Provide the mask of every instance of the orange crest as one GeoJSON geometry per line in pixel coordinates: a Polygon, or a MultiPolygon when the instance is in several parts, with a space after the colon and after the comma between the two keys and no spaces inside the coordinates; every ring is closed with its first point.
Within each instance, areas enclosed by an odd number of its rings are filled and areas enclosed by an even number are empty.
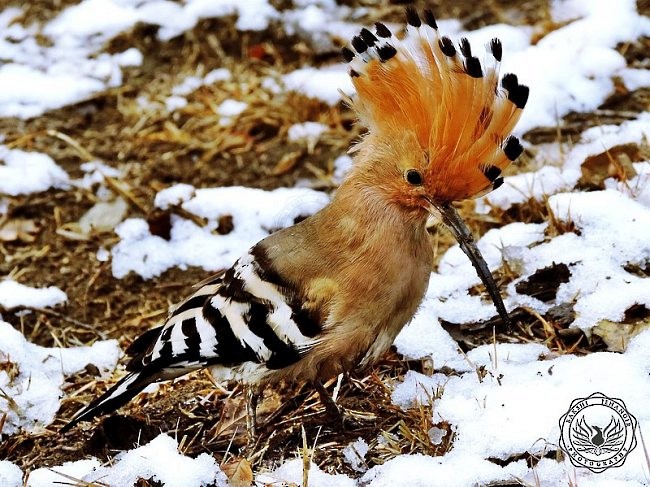
{"type": "Polygon", "coordinates": [[[499,68],[503,47],[498,39],[493,39],[487,47],[489,61],[483,63],[474,55],[467,39],[462,39],[457,48],[448,37],[440,36],[434,16],[428,9],[424,11],[424,24],[415,10],[408,8],[406,35],[402,40],[396,38],[384,24],[376,23],[375,34],[365,28],[351,40],[352,49],[344,47],[343,55],[350,66],[350,74],[358,95],[352,104],[371,135],[392,138],[410,132],[426,156],[425,180],[432,196],[438,201],[448,202],[477,196],[502,185],[501,172],[520,155],[523,149],[518,139],[509,135],[519,118],[528,98],[529,88],[519,84],[515,74],[507,74],[499,80],[499,68]]]}

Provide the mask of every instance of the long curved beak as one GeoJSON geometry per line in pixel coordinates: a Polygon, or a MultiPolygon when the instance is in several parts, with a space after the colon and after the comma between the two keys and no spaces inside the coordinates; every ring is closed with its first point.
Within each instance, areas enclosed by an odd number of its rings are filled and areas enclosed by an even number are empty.
{"type": "Polygon", "coordinates": [[[443,222],[453,234],[463,251],[468,257],[476,270],[478,275],[485,286],[500,316],[509,330],[511,327],[510,319],[494,279],[483,257],[475,244],[474,239],[470,231],[454,207],[450,203],[440,204],[427,199],[431,207],[429,211],[436,216],[441,218],[443,222]]]}

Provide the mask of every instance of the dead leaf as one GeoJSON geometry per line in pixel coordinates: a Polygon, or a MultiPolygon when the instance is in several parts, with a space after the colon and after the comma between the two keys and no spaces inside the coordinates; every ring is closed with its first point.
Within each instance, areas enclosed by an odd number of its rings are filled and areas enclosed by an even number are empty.
{"type": "Polygon", "coordinates": [[[79,220],[79,226],[80,230],[83,234],[88,235],[92,232],[108,232],[113,230],[125,217],[128,209],[128,204],[123,198],[119,197],[110,202],[98,202],[85,213],[79,220]]]}
{"type": "Polygon", "coordinates": [[[284,154],[270,173],[273,176],[277,176],[282,175],[292,170],[296,165],[302,153],[301,151],[295,151],[284,154]]]}
{"type": "Polygon", "coordinates": [[[169,241],[171,237],[171,230],[172,226],[171,221],[171,213],[169,210],[155,209],[147,216],[147,221],[150,233],[169,241]]]}
{"type": "Polygon", "coordinates": [[[604,341],[607,346],[608,350],[616,352],[623,352],[632,338],[647,329],[650,329],[650,317],[646,317],[634,323],[620,323],[607,320],[602,320],[592,329],[592,333],[598,336],[604,341]]]}
{"type": "Polygon", "coordinates": [[[10,242],[15,241],[19,241],[27,243],[35,242],[35,235],[39,232],[40,228],[34,220],[19,218],[9,220],[0,226],[0,241],[10,242]]]}
{"type": "Polygon", "coordinates": [[[223,215],[218,218],[218,226],[216,232],[221,235],[226,235],[232,232],[234,228],[233,218],[232,215],[223,215]]]}
{"type": "Polygon", "coordinates": [[[569,282],[571,275],[569,268],[566,264],[561,263],[557,264],[553,263],[552,265],[536,271],[530,276],[516,284],[515,288],[517,293],[531,296],[543,302],[550,302],[556,299],[558,289],[561,284],[569,282]]]}
{"type": "Polygon", "coordinates": [[[255,44],[248,47],[248,57],[252,59],[258,60],[262,60],[267,54],[267,52],[264,44],[255,44]]]}
{"type": "Polygon", "coordinates": [[[248,487],[252,486],[253,480],[253,474],[251,465],[249,461],[243,458],[236,458],[226,463],[221,466],[222,471],[225,473],[229,480],[229,485],[232,487],[248,487]]]}
{"type": "Polygon", "coordinates": [[[640,155],[639,147],[635,144],[624,144],[613,147],[606,151],[599,154],[587,157],[581,167],[582,175],[579,182],[580,186],[588,186],[600,188],[604,188],[604,180],[608,178],[613,177],[621,181],[626,180],[636,175],[636,173],[631,162],[643,160],[640,155]]]}

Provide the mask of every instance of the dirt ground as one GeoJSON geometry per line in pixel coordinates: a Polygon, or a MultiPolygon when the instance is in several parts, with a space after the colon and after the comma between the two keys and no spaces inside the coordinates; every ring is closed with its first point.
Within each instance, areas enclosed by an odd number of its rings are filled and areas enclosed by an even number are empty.
{"type": "MultiPolygon", "coordinates": [[[[291,185],[308,178],[315,187],[331,192],[333,163],[362,132],[349,109],[342,104],[333,107],[291,92],[271,97],[259,87],[263,77],[280,75],[304,65],[323,65],[338,58],[337,51],[315,54],[307,41],[287,35],[279,24],[259,33],[237,32],[233,17],[201,21],[195,28],[168,42],[158,41],[155,27],[140,25],[112,40],[105,48],[114,53],[135,45],[145,55],[142,66],[126,69],[123,86],[98,94],[89,100],[27,120],[0,118],[0,131],[9,147],[48,153],[74,178],[81,177],[80,163],[95,159],[122,170],[125,177],[105,183],[129,202],[128,217],[147,217],[152,230],[164,236],[171,213],[153,210],[156,191],[180,182],[202,187],[241,185],[269,189],[291,185]],[[190,103],[170,116],[165,111],[144,111],[136,100],[143,95],[161,101],[183,77],[221,67],[230,68],[234,79],[217,87],[205,86],[188,96],[190,103]],[[287,127],[302,121],[321,121],[332,130],[309,154],[301,144],[286,144],[287,127]],[[212,108],[228,97],[243,100],[250,104],[235,126],[222,128],[212,108]],[[290,164],[278,165],[286,153],[295,153],[290,164]]],[[[76,410],[113,382],[101,379],[90,369],[68,379],[58,419],[40,435],[17,434],[0,443],[0,455],[27,470],[93,455],[108,461],[118,450],[130,448],[165,431],[183,439],[182,450],[191,456],[207,451],[221,460],[228,449],[232,455],[246,454],[256,472],[291,457],[302,447],[302,425],[311,439],[320,434],[314,460],[326,470],[348,471],[341,454],[342,447],[359,436],[376,445],[378,434],[387,439],[381,455],[368,461],[369,467],[406,451],[440,455],[453,446],[452,434],[439,446],[429,440],[430,412],[424,407],[405,412],[390,404],[390,385],[408,370],[430,371],[431,363],[407,362],[392,351],[368,372],[343,380],[340,403],[354,420],[342,426],[328,422],[314,389],[300,384],[267,391],[260,406],[260,441],[244,453],[243,400],[240,388],[216,388],[204,372],[162,387],[157,392],[132,402],[118,414],[72,430],[65,438],[57,432],[76,410]]],[[[31,230],[15,240],[0,241],[0,274],[34,287],[57,285],[69,295],[67,304],[48,310],[32,310],[27,314],[0,308],[3,318],[25,334],[30,341],[45,346],[75,346],[113,337],[125,346],[164,317],[168,307],[188,294],[188,287],[208,275],[203,269],[171,270],[149,281],[131,273],[123,279],[113,278],[109,263],[96,260],[99,247],[109,248],[119,240],[113,231],[82,236],[76,226],[81,216],[98,201],[93,190],[68,189],[10,198],[10,209],[5,221],[31,221],[31,230]]],[[[550,21],[547,0],[485,1],[438,1],[425,2],[440,18],[457,17],[470,29],[497,22],[533,25],[539,39],[557,27],[550,21]]],[[[568,144],[585,128],[606,123],[622,123],[650,106],[650,90],[627,92],[620,82],[616,93],[594,113],[571,113],[555,127],[537,128],[525,136],[531,142],[558,141],[568,144]]],[[[552,329],[520,309],[515,315],[519,322],[516,333],[504,335],[496,322],[499,340],[543,342],[558,353],[587,353],[604,348],[603,342],[566,329],[571,320],[571,306],[545,318],[552,329]]],[[[542,221],[550,218],[544,205],[530,203],[488,218],[471,213],[472,203],[460,208],[476,234],[512,221],[542,221]]],[[[366,22],[402,19],[404,1],[347,0],[342,3],[369,6],[366,22]]],[[[491,323],[447,327],[465,350],[492,340],[491,323]]],[[[23,23],[48,20],[73,0],[54,2],[30,2],[23,23]]],[[[649,38],[619,48],[631,66],[648,68],[649,38]]],[[[553,294],[564,272],[559,268],[522,288],[525,293],[553,294]]],[[[439,255],[451,244],[450,237],[433,229],[432,238],[439,255]]],[[[640,158],[648,148],[632,147],[624,153],[640,158]]],[[[519,167],[510,168],[511,174],[525,167],[530,154],[525,154],[519,167]]],[[[639,9],[649,14],[650,2],[639,2],[639,9]]],[[[510,279],[506,270],[496,277],[503,283],[510,279]]],[[[277,8],[286,8],[289,1],[275,0],[277,8]]]]}

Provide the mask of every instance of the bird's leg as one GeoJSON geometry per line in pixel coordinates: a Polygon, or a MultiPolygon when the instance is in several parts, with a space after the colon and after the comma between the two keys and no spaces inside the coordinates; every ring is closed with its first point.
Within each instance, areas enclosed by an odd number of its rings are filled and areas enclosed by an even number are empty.
{"type": "Polygon", "coordinates": [[[245,387],[247,399],[246,404],[246,421],[248,441],[248,445],[253,445],[256,440],[256,410],[259,397],[259,393],[253,386],[247,385],[245,387]]]}
{"type": "Polygon", "coordinates": [[[320,399],[325,408],[327,415],[331,417],[334,420],[342,424],[344,419],[343,414],[341,410],[332,397],[325,388],[323,384],[320,380],[316,380],[314,383],[320,399]]]}

